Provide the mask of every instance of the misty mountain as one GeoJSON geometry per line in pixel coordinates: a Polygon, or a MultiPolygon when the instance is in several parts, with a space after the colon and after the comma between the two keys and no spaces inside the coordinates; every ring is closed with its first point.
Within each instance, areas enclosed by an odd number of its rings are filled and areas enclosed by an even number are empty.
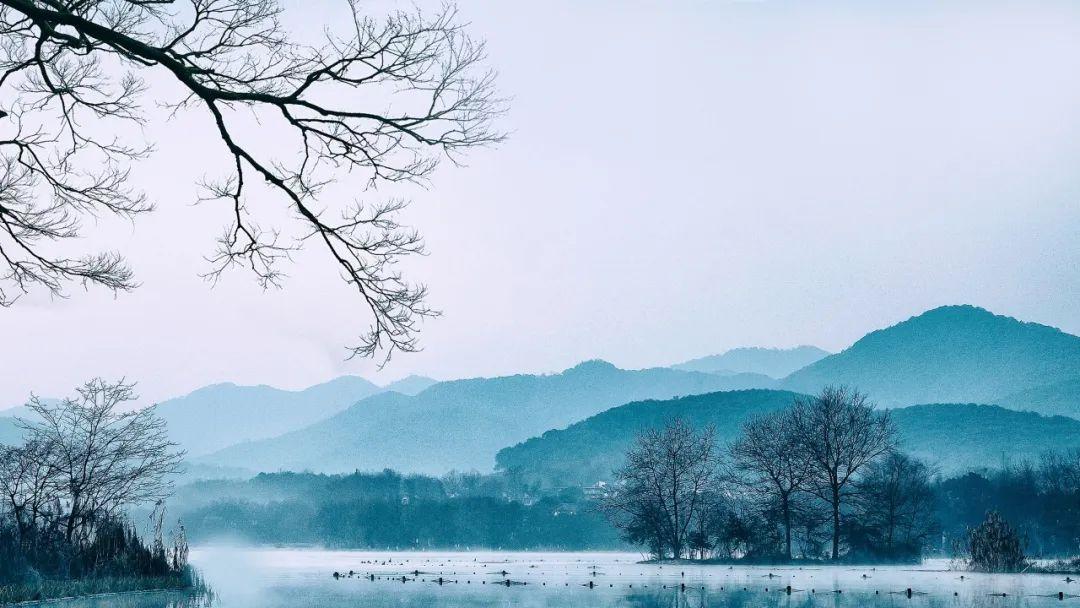
{"type": "Polygon", "coordinates": [[[22,432],[15,424],[15,420],[13,417],[3,416],[0,419],[0,445],[15,445],[22,442],[22,432]]]}
{"type": "Polygon", "coordinates": [[[167,422],[170,438],[188,451],[189,457],[203,455],[236,443],[271,437],[300,428],[333,415],[362,399],[383,390],[371,382],[355,376],[345,376],[296,392],[265,386],[240,386],[230,383],[207,386],[185,396],[164,401],[158,405],[157,412],[167,422]]]}
{"type": "Polygon", "coordinates": [[[439,381],[427,377],[415,375],[411,375],[383,386],[383,390],[397,392],[402,394],[411,396],[420,393],[439,381]]]}
{"type": "Polygon", "coordinates": [[[670,420],[677,417],[693,425],[714,425],[720,442],[726,444],[738,436],[742,422],[752,415],[789,407],[797,395],[788,391],[766,390],[745,390],[696,395],[668,400],[643,400],[616,407],[560,430],[549,430],[542,435],[499,451],[497,455],[497,469],[516,473],[531,481],[539,481],[551,486],[573,485],[611,478],[611,473],[623,461],[623,454],[642,430],[664,426],[670,420]]]}
{"type": "MultiPolygon", "coordinates": [[[[749,390],[699,395],[664,401],[641,401],[614,408],[560,430],[554,430],[498,452],[496,468],[553,486],[589,483],[612,477],[612,471],[622,463],[624,453],[643,429],[663,426],[670,419],[678,417],[696,426],[715,425],[720,443],[727,444],[738,436],[741,424],[750,416],[790,406],[796,393],[770,390],[749,390]]],[[[901,437],[902,449],[936,466],[945,474],[999,466],[1003,454],[1010,463],[1032,457],[1049,448],[1080,447],[1080,421],[1063,417],[1049,417],[987,405],[955,404],[915,405],[891,410],[901,437]]]]}
{"type": "Polygon", "coordinates": [[[31,411],[24,404],[6,409],[0,410],[0,417],[14,418],[15,417],[25,417],[31,414],[31,411]]]}
{"type": "Polygon", "coordinates": [[[674,369],[722,374],[743,373],[757,373],[776,378],[782,378],[831,354],[814,346],[799,346],[787,349],[753,347],[732,349],[722,354],[693,359],[670,367],[674,369]]]}
{"type": "MultiPolygon", "coordinates": [[[[0,410],[0,445],[14,445],[21,444],[23,432],[16,425],[16,418],[20,418],[31,422],[39,419],[38,415],[24,405],[2,410],[0,410]]],[[[46,403],[54,404],[59,402],[59,399],[41,399],[46,403]]]]}
{"type": "Polygon", "coordinates": [[[272,439],[233,446],[202,459],[207,463],[241,467],[260,471],[303,470],[338,472],[392,468],[407,472],[443,473],[451,469],[491,471],[497,450],[552,428],[564,426],[620,404],[647,398],[668,398],[675,396],[774,384],[770,378],[752,373],[727,377],[668,369],[624,370],[602,361],[588,361],[555,375],[522,375],[441,382],[413,397],[392,393],[373,396],[326,420],[272,439]]]}
{"type": "Polygon", "coordinates": [[[995,400],[996,404],[1013,409],[1037,412],[1046,415],[1062,415],[1080,419],[1080,377],[1020,391],[1006,395],[995,400]]]}
{"type": "Polygon", "coordinates": [[[865,392],[880,405],[893,406],[942,402],[995,402],[998,397],[1031,388],[1080,377],[1080,338],[1045,325],[1023,322],[971,306],[946,306],[929,311],[888,328],[870,333],[842,352],[824,358],[790,375],[780,383],[783,388],[807,393],[818,392],[825,384],[848,384],[865,392]]]}
{"type": "MultiPolygon", "coordinates": [[[[37,419],[37,414],[24,404],[2,410],[0,410],[0,417],[32,419],[37,419]]],[[[39,398],[45,405],[55,405],[60,403],[61,399],[51,398],[39,398]]]]}
{"type": "Polygon", "coordinates": [[[972,404],[923,404],[891,410],[899,430],[904,450],[939,468],[942,473],[948,475],[969,470],[979,470],[997,468],[1003,464],[1016,464],[1025,460],[1035,461],[1043,451],[1080,447],[1080,421],[1065,416],[1044,416],[1036,413],[1013,410],[994,405],[972,404]]]}

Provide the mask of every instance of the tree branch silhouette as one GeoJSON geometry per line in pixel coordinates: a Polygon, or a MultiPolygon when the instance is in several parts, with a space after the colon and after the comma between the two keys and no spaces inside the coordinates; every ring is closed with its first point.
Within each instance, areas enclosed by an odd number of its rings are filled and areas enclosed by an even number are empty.
{"type": "Polygon", "coordinates": [[[351,1],[345,35],[327,29],[320,46],[295,43],[280,24],[281,9],[274,0],[0,0],[0,89],[11,102],[0,110],[0,255],[7,272],[0,277],[0,305],[8,305],[36,286],[63,297],[65,284],[74,281],[122,292],[138,286],[129,265],[116,251],[70,258],[50,250],[49,245],[79,237],[85,219],[108,213],[133,220],[152,209],[144,194],[128,188],[129,164],[150,154],[151,145],[131,146],[110,134],[113,121],[140,124],[147,118],[137,103],[145,95],[172,109],[203,107],[232,163],[227,177],[204,183],[208,199],[227,202],[231,217],[212,255],[206,276],[214,282],[230,267],[247,268],[264,288],[282,285],[280,262],[312,240],[321,245],[371,312],[371,325],[349,352],[362,356],[416,350],[418,322],[437,313],[425,304],[426,287],[408,282],[395,265],[404,256],[423,253],[422,238],[396,221],[405,200],[370,202],[326,200],[326,185],[361,170],[369,187],[396,182],[426,182],[442,158],[458,164],[465,149],[501,142],[504,136],[492,124],[506,108],[494,89],[495,72],[484,68],[485,46],[468,37],[453,5],[429,16],[417,10],[395,12],[380,19],[364,16],[351,1]],[[297,223],[292,237],[278,227],[266,227],[265,200],[253,205],[253,185],[262,183],[285,204],[297,223]],[[237,126],[241,113],[283,125],[289,135],[272,142],[282,158],[270,158],[265,141],[257,141],[237,126]],[[168,100],[139,76],[148,69],[163,72],[184,91],[180,99],[168,100]]]}

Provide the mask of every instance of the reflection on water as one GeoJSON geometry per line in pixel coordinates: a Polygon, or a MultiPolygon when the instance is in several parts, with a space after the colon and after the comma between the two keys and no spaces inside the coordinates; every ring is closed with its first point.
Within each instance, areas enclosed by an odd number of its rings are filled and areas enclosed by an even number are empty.
{"type": "Polygon", "coordinates": [[[245,608],[445,607],[478,608],[510,606],[532,608],[593,606],[597,607],[678,608],[730,607],[737,608],[840,607],[971,608],[988,606],[1010,608],[1058,605],[1059,591],[1080,606],[1079,589],[1055,575],[992,575],[951,572],[943,561],[916,567],[804,567],[653,566],[636,564],[640,555],[607,553],[387,553],[268,549],[250,550],[217,548],[193,551],[192,559],[214,590],[214,598],[192,599],[179,594],[158,593],[63,602],[63,608],[245,608]]]}
{"type": "Polygon", "coordinates": [[[68,600],[41,602],[35,605],[48,606],[56,606],[64,608],[212,608],[215,600],[210,596],[194,597],[187,593],[168,591],[161,592],[138,592],[119,594],[107,594],[76,600],[68,600]]]}

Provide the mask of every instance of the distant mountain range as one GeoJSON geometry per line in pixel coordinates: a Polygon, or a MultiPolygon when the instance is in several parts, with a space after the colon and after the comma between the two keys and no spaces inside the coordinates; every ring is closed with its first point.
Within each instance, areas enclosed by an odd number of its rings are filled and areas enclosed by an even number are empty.
{"type": "MultiPolygon", "coordinates": [[[[781,388],[813,394],[826,384],[850,384],[866,392],[878,403],[892,407],[923,403],[996,403],[1011,408],[1078,415],[1080,407],[1068,397],[1075,386],[1067,381],[1080,376],[1080,338],[1043,325],[1022,322],[969,306],[952,306],[935,309],[891,327],[872,332],[841,353],[830,355],[812,346],[792,349],[741,349],[679,365],[709,372],[675,369],[623,370],[603,361],[586,362],[553,376],[524,375],[443,382],[430,386],[416,395],[374,394],[350,406],[345,399],[311,408],[310,422],[287,428],[276,436],[248,437],[196,461],[204,467],[233,467],[255,471],[304,470],[339,472],[387,468],[439,474],[451,468],[490,471],[496,453],[502,448],[630,402],[728,390],[781,388]],[[772,379],[801,361],[812,362],[779,381],[772,379]],[[730,373],[749,369],[767,373],[730,373]]],[[[791,401],[788,393],[750,391],[726,405],[726,419],[714,421],[735,430],[747,412],[791,401]]],[[[609,462],[600,454],[584,463],[574,462],[569,471],[596,469],[610,472],[609,462]]],[[[974,410],[995,423],[1003,421],[1003,409],[974,410]]],[[[986,460],[962,455],[945,467],[986,460]]],[[[983,428],[972,413],[969,428],[983,428]]],[[[921,420],[918,428],[928,428],[929,420],[921,420]]],[[[561,456],[548,455],[554,464],[561,456]]],[[[1032,433],[1033,443],[1043,435],[1032,433]]]]}
{"type": "Polygon", "coordinates": [[[264,471],[297,470],[336,472],[393,468],[405,471],[441,474],[451,469],[491,471],[497,450],[549,429],[561,427],[624,403],[645,398],[662,398],[775,384],[771,378],[756,374],[717,375],[660,368],[624,371],[604,361],[588,361],[555,375],[522,375],[441,382],[412,397],[392,393],[372,396],[321,422],[271,439],[240,444],[205,457],[198,462],[264,471]]]}
{"type": "MultiPolygon", "coordinates": [[[[240,442],[274,437],[332,416],[364,398],[381,392],[392,391],[412,395],[429,387],[437,381],[419,376],[411,376],[381,387],[357,376],[344,376],[298,391],[283,390],[265,385],[241,386],[230,383],[217,384],[201,388],[187,395],[158,403],[157,412],[166,422],[170,437],[193,457],[206,454],[240,442]]],[[[0,443],[16,443],[21,440],[12,420],[14,416],[28,417],[30,411],[22,406],[0,411],[0,443]]]]}
{"type": "MultiPolygon", "coordinates": [[[[1080,378],[1080,338],[1044,325],[1023,322],[971,306],[947,306],[932,310],[888,328],[872,332],[842,352],[826,357],[795,372],[781,381],[781,388],[803,392],[815,392],[828,384],[845,384],[857,387],[880,405],[899,406],[921,403],[954,402],[995,403],[1002,397],[1026,390],[1080,378]]],[[[1071,412],[1080,415],[1080,406],[1071,412]]]]}
{"type": "Polygon", "coordinates": [[[234,384],[220,384],[204,387],[185,396],[162,402],[157,407],[158,414],[166,421],[170,437],[188,451],[189,456],[203,455],[239,442],[272,437],[329,417],[364,398],[381,391],[380,387],[362,378],[351,376],[345,376],[299,391],[289,391],[266,386],[238,386],[234,384]]]}
{"type": "Polygon", "coordinates": [[[747,348],[737,348],[718,355],[711,355],[670,366],[674,369],[720,374],[751,373],[763,374],[777,379],[782,378],[831,354],[814,346],[799,346],[787,349],[751,347],[747,348]]]}
{"type": "MultiPolygon", "coordinates": [[[[303,470],[342,472],[392,467],[408,472],[443,473],[452,468],[491,471],[497,452],[502,468],[516,467],[519,460],[542,464],[553,477],[610,471],[612,450],[604,441],[622,442],[623,425],[633,429],[687,407],[698,419],[716,422],[729,434],[747,414],[788,403],[792,393],[815,393],[828,384],[846,384],[864,391],[881,406],[898,407],[930,403],[947,404],[897,410],[898,421],[911,416],[909,442],[916,453],[927,437],[934,437],[925,454],[952,453],[945,436],[933,428],[934,416],[960,426],[953,436],[968,441],[944,467],[999,463],[1000,435],[1015,430],[1023,453],[1033,453],[1038,445],[1052,446],[1071,441],[1073,420],[1020,416],[1003,408],[1080,417],[1080,338],[1044,325],[1023,322],[971,306],[945,306],[869,334],[833,356],[811,345],[789,349],[742,348],[664,368],[624,370],[602,361],[587,361],[558,374],[466,379],[443,382],[412,376],[381,387],[357,377],[344,377],[296,392],[261,386],[212,385],[159,405],[173,438],[189,451],[191,475],[217,476],[256,471],[303,470]],[[615,426],[577,438],[574,425],[594,416],[615,426]],[[645,409],[652,413],[625,419],[621,406],[640,408],[644,399],[658,399],[645,409]],[[564,450],[545,450],[543,458],[530,456],[538,446],[557,445],[559,437],[572,438],[564,450]],[[948,405],[984,402],[1002,407],[948,405]],[[707,394],[676,402],[672,397],[707,394]],[[718,391],[744,391],[716,397],[718,391]],[[595,448],[595,454],[583,460],[581,455],[595,448]]],[[[0,443],[17,441],[18,432],[9,416],[21,411],[0,411],[0,443]]]]}
{"type": "MultiPolygon", "coordinates": [[[[497,456],[498,468],[550,486],[573,485],[609,478],[640,431],[661,426],[676,416],[696,426],[715,425],[720,443],[727,444],[738,436],[742,424],[749,416],[790,406],[796,394],[788,391],[750,390],[699,395],[664,401],[641,401],[614,408],[560,430],[554,430],[499,452],[497,456]]],[[[1035,457],[1047,448],[1080,447],[1080,421],[1064,417],[1046,417],[1028,412],[1019,412],[991,405],[951,404],[916,405],[892,410],[904,450],[934,465],[944,474],[996,467],[1005,459],[1010,462],[1035,457]]]]}

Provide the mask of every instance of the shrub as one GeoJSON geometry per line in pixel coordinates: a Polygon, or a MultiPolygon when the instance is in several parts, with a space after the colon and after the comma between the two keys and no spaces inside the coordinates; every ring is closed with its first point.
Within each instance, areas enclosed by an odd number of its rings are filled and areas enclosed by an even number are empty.
{"type": "Polygon", "coordinates": [[[1003,518],[995,511],[990,511],[980,525],[968,531],[964,551],[968,568],[975,571],[990,572],[1018,572],[1024,570],[1028,565],[1025,553],[1026,540],[1003,518]]]}

